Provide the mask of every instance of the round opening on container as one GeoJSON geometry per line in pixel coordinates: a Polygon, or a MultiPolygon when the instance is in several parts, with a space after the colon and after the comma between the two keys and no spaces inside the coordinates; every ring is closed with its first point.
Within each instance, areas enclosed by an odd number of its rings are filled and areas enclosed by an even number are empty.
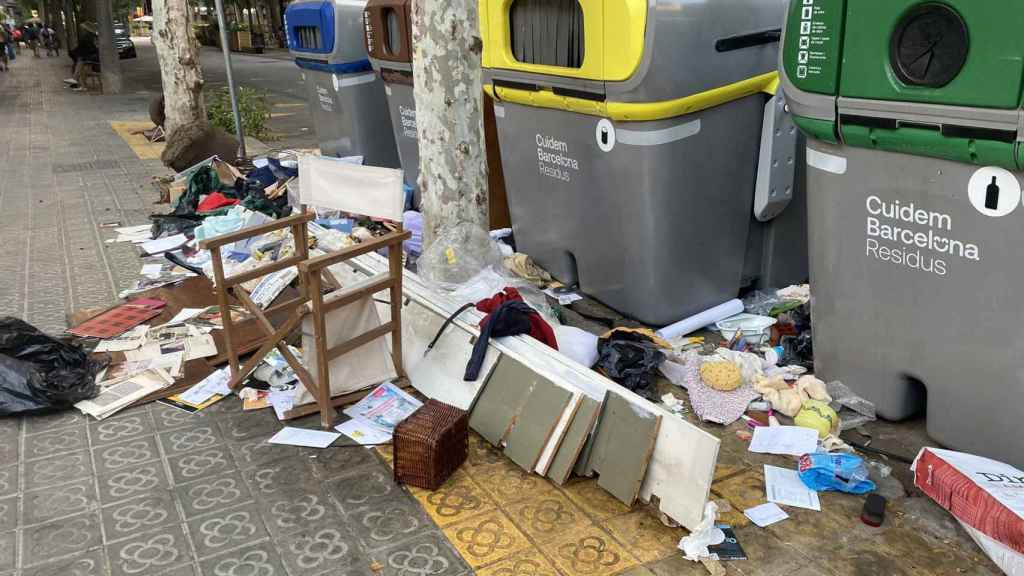
{"type": "Polygon", "coordinates": [[[400,16],[398,12],[391,8],[384,9],[384,23],[386,31],[385,40],[385,49],[391,55],[398,55],[402,50],[402,28],[400,24],[400,16]]]}
{"type": "Polygon", "coordinates": [[[965,22],[958,12],[946,4],[932,2],[918,5],[908,11],[899,21],[891,38],[890,63],[895,74],[905,85],[937,88],[947,85],[959,74],[965,65],[969,49],[969,33],[965,22]]]}

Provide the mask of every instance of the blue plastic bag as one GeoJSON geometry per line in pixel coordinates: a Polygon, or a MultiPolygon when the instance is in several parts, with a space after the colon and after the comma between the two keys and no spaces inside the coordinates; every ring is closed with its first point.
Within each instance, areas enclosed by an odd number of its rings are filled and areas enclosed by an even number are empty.
{"type": "Polygon", "coordinates": [[[807,487],[816,491],[839,491],[854,494],[864,494],[876,490],[876,485],[869,478],[869,472],[862,458],[858,456],[842,453],[814,453],[801,456],[798,463],[798,471],[800,479],[807,487]]]}

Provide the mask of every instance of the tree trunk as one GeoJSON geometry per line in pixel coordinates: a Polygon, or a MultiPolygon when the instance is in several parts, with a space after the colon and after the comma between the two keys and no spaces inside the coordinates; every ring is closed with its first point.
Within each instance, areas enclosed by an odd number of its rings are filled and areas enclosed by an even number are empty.
{"type": "Polygon", "coordinates": [[[78,24],[74,8],[74,4],[72,0],[64,0],[64,22],[65,42],[64,46],[67,51],[77,46],[78,40],[78,32],[77,28],[78,24]]]}
{"type": "Polygon", "coordinates": [[[420,173],[418,184],[421,191],[425,250],[442,232],[458,225],[466,225],[487,231],[488,225],[488,179],[483,127],[480,53],[482,45],[479,35],[478,0],[413,0],[411,17],[413,56],[414,90],[420,158],[420,173]]]}
{"type": "Polygon", "coordinates": [[[153,30],[152,39],[159,59],[164,96],[165,131],[167,135],[167,146],[162,159],[165,164],[171,164],[175,158],[168,158],[170,151],[186,148],[188,143],[178,142],[178,139],[191,139],[204,132],[207,126],[206,112],[202,91],[204,82],[200,65],[198,43],[193,34],[191,12],[187,0],[153,0],[153,30]]]}
{"type": "Polygon", "coordinates": [[[122,82],[121,65],[116,46],[114,45],[113,30],[113,19],[112,0],[96,0],[98,31],[98,43],[103,92],[105,94],[119,94],[122,90],[122,82]]]}

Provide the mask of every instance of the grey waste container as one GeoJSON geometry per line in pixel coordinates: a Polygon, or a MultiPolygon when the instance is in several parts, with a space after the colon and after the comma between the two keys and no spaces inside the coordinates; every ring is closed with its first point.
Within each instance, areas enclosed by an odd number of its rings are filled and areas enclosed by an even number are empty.
{"type": "Polygon", "coordinates": [[[412,54],[409,12],[411,0],[368,0],[364,15],[366,48],[372,66],[384,84],[392,126],[406,185],[414,190],[414,206],[420,206],[417,182],[419,174],[419,158],[415,103],[413,92],[412,54]]]}
{"type": "Polygon", "coordinates": [[[366,54],[363,38],[363,2],[339,0],[299,0],[288,5],[285,14],[285,25],[289,48],[302,72],[308,92],[310,109],[322,154],[339,157],[363,155],[365,164],[388,167],[398,167],[399,163],[382,83],[373,72],[366,54]]]}
{"type": "Polygon", "coordinates": [[[782,56],[783,86],[797,124],[807,135],[807,183],[811,260],[813,345],[817,372],[825,379],[839,379],[875,404],[881,417],[900,420],[926,408],[928,434],[944,445],[1024,466],[1017,426],[1024,417],[1024,310],[1015,291],[1024,278],[1018,240],[1024,240],[1021,200],[1022,137],[1021,80],[1024,75],[1024,45],[1019,40],[1024,21],[1024,8],[1017,4],[974,0],[859,2],[795,0],[789,9],[782,56]]]}
{"type": "Polygon", "coordinates": [[[803,199],[792,181],[801,159],[795,156],[797,134],[787,118],[781,98],[773,97],[779,36],[785,13],[785,0],[740,0],[735,2],[540,0],[482,0],[480,5],[483,41],[484,88],[493,96],[508,199],[517,245],[557,277],[620,311],[649,324],[665,325],[736,297],[743,287],[785,285],[806,278],[806,249],[803,199]]]}

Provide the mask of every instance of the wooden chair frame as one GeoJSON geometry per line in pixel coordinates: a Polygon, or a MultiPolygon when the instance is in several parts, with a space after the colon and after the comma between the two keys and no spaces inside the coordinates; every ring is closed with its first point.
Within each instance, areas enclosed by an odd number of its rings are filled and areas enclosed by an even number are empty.
{"type": "Polygon", "coordinates": [[[402,360],[401,325],[402,275],[402,243],[411,237],[411,233],[401,229],[359,244],[310,259],[308,245],[308,224],[315,216],[304,209],[300,214],[200,241],[199,248],[210,251],[231,376],[229,387],[235,391],[273,348],[278,350],[316,402],[285,412],[284,419],[296,418],[320,411],[322,428],[330,429],[337,416],[335,407],[353,402],[362,392],[331,397],[329,362],[390,333],[392,338],[392,359],[399,379],[406,378],[402,360]],[[327,348],[326,315],[332,311],[384,290],[390,291],[391,321],[331,348],[327,348]],[[232,276],[225,276],[220,247],[291,227],[296,254],[232,276]],[[323,277],[328,267],[382,248],[389,248],[389,271],[330,293],[326,299],[323,294],[323,277]],[[241,284],[292,266],[298,269],[299,295],[263,310],[251,298],[241,284]],[[239,301],[256,320],[266,335],[264,343],[243,365],[239,366],[239,355],[234,345],[229,294],[239,301]],[[316,350],[304,352],[317,354],[317,376],[316,380],[290,351],[285,340],[300,324],[306,314],[312,314],[316,350]],[[287,319],[276,329],[268,317],[282,311],[289,311],[287,319]]]}

